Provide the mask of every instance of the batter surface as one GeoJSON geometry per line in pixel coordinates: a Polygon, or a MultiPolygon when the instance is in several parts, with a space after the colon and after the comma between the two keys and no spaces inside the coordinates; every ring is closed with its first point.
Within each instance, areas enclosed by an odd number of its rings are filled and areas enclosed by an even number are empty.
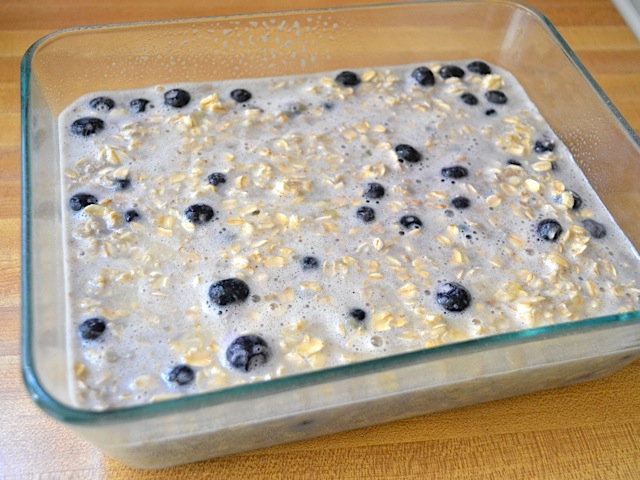
{"type": "Polygon", "coordinates": [[[74,370],[72,389],[80,407],[108,409],[205,391],[511,331],[638,309],[638,291],[634,279],[640,265],[636,253],[597,197],[567,150],[547,125],[514,77],[496,66],[471,60],[343,71],[304,76],[158,86],[136,91],[100,92],[83,96],[59,116],[64,189],[70,364],[74,370]]]}

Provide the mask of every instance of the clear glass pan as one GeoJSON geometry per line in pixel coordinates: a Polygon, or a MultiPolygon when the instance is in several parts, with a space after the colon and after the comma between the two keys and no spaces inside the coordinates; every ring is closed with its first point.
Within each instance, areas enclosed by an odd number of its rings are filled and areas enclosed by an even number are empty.
{"type": "Polygon", "coordinates": [[[640,311],[506,334],[305,374],[131,408],[100,412],[83,411],[70,406],[66,362],[65,295],[63,276],[57,118],[63,107],[90,91],[140,88],[156,84],[273,76],[418,62],[427,60],[481,58],[513,72],[548,122],[574,155],[601,199],[637,249],[640,244],[639,222],[640,198],[635,179],[640,178],[640,141],[548,20],[527,6],[499,1],[426,2],[83,28],[60,31],[43,38],[29,49],[22,62],[23,190],[23,375],[30,394],[45,412],[63,422],[110,455],[130,465],[145,468],[157,468],[204,459],[592,379],[609,373],[640,357],[640,311]]]}

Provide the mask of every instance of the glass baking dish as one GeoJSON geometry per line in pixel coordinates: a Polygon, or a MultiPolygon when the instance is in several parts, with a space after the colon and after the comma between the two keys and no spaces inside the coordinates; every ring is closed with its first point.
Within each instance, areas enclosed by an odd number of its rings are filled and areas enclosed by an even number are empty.
{"type": "Polygon", "coordinates": [[[64,279],[60,171],[57,116],[73,100],[91,91],[141,88],[157,84],[291,75],[342,69],[407,64],[423,61],[480,58],[509,70],[519,80],[552,128],[568,147],[604,203],[636,249],[640,244],[640,229],[635,214],[640,208],[640,196],[634,179],[640,178],[640,141],[548,20],[536,11],[519,3],[496,1],[422,2],[82,28],[60,31],[43,38],[29,49],[22,62],[23,202],[23,267],[22,366],[24,379],[31,396],[41,408],[116,459],[135,467],[158,468],[205,459],[593,379],[610,373],[640,357],[640,311],[498,335],[424,350],[134,407],[97,412],[71,407],[66,351],[64,279]]]}

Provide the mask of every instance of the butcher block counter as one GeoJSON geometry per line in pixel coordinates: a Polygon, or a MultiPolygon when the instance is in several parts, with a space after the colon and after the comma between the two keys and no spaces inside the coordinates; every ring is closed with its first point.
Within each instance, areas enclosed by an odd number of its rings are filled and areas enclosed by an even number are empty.
{"type": "MultiPolygon", "coordinates": [[[[234,1],[178,0],[3,0],[0,7],[0,297],[0,478],[79,479],[245,479],[481,479],[588,479],[595,478],[640,479],[640,360],[606,378],[567,387],[395,422],[159,471],[137,471],[107,457],[40,411],[27,395],[20,373],[20,154],[20,61],[25,51],[38,39],[57,30],[76,26],[286,10],[290,8],[317,8],[382,2],[371,0],[303,0],[296,2],[281,0],[234,1]]],[[[640,133],[640,45],[609,0],[531,0],[527,2],[548,17],[635,131],[640,133]]]]}

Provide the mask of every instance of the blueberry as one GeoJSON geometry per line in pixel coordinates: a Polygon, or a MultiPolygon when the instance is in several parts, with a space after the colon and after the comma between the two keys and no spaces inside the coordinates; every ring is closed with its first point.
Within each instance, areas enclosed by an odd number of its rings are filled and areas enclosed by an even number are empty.
{"type": "Polygon", "coordinates": [[[96,340],[105,332],[106,328],[106,322],[102,319],[97,317],[88,319],[82,322],[79,328],[79,332],[81,337],[85,340],[96,340]]]}
{"type": "Polygon", "coordinates": [[[360,322],[362,322],[366,317],[366,313],[363,309],[357,308],[353,308],[349,311],[349,315],[356,320],[360,322]]]}
{"type": "Polygon", "coordinates": [[[400,144],[395,147],[395,151],[399,161],[402,162],[406,161],[410,163],[414,163],[418,162],[422,159],[422,155],[413,147],[409,145],[405,144],[400,144]]]}
{"type": "Polygon", "coordinates": [[[489,109],[485,111],[485,115],[488,116],[489,116],[493,115],[497,113],[495,109],[489,109]]]}
{"type": "Polygon", "coordinates": [[[86,137],[97,133],[104,129],[104,121],[98,118],[92,117],[83,117],[73,122],[70,128],[74,134],[86,137]]]}
{"type": "Polygon", "coordinates": [[[460,312],[466,309],[471,303],[471,296],[467,289],[460,284],[453,282],[443,284],[437,289],[436,298],[437,303],[447,310],[454,312],[460,312]]]}
{"type": "Polygon", "coordinates": [[[125,214],[124,218],[127,223],[131,222],[135,220],[140,217],[139,213],[135,210],[134,209],[130,209],[125,212],[125,214]]]}
{"type": "Polygon", "coordinates": [[[485,97],[490,103],[502,105],[502,104],[506,104],[508,100],[506,95],[502,92],[497,90],[491,90],[486,92],[485,93],[485,97]]]}
{"type": "Polygon", "coordinates": [[[433,86],[435,83],[435,78],[431,70],[425,66],[421,66],[412,71],[411,77],[419,84],[423,86],[433,86]]]}
{"type": "Polygon", "coordinates": [[[193,204],[186,209],[184,213],[187,219],[192,223],[196,225],[201,225],[205,223],[210,221],[213,217],[215,212],[214,212],[213,208],[208,205],[204,204],[193,204]]]}
{"type": "Polygon", "coordinates": [[[267,363],[271,355],[270,349],[264,339],[257,335],[247,334],[236,338],[228,347],[226,351],[226,359],[233,368],[249,372],[267,363]]]}
{"type": "Polygon", "coordinates": [[[571,206],[571,210],[576,210],[580,209],[583,203],[583,201],[581,197],[575,192],[571,191],[568,192],[572,195],[574,202],[572,208],[571,206]]]}
{"type": "Polygon", "coordinates": [[[460,166],[453,166],[451,167],[445,167],[441,169],[441,175],[446,178],[452,178],[457,179],[467,177],[469,172],[467,168],[460,166]]]}
{"type": "Polygon", "coordinates": [[[303,257],[302,262],[301,262],[303,270],[308,270],[317,269],[319,266],[319,262],[317,258],[312,256],[307,256],[303,257]]]}
{"type": "Polygon", "coordinates": [[[167,91],[164,95],[164,103],[169,106],[176,108],[180,108],[186,106],[190,102],[191,98],[190,94],[186,91],[181,89],[174,89],[167,91]]]}
{"type": "Polygon", "coordinates": [[[93,99],[89,102],[89,107],[97,111],[107,112],[115,107],[115,103],[113,99],[104,96],[100,96],[93,99]]]}
{"type": "Polygon", "coordinates": [[[373,182],[366,185],[364,192],[364,196],[369,199],[378,199],[383,197],[385,193],[385,189],[382,185],[378,183],[373,182]]]}
{"type": "Polygon", "coordinates": [[[99,203],[96,197],[90,194],[80,193],[75,195],[70,198],[69,203],[70,208],[74,211],[79,211],[90,205],[99,203]]]}
{"type": "Polygon", "coordinates": [[[217,186],[226,182],[227,179],[225,174],[220,172],[216,172],[211,174],[207,177],[208,183],[214,186],[217,186]]]}
{"type": "Polygon", "coordinates": [[[605,226],[600,223],[590,219],[586,219],[582,221],[583,228],[584,227],[591,237],[598,239],[603,238],[607,233],[605,226]]]}
{"type": "Polygon", "coordinates": [[[130,101],[129,106],[131,110],[135,113],[141,113],[146,111],[146,108],[149,103],[149,100],[142,98],[138,98],[130,101]]]}
{"type": "Polygon", "coordinates": [[[454,208],[461,209],[465,209],[469,207],[470,205],[470,201],[467,197],[461,196],[457,196],[459,197],[454,197],[452,200],[452,204],[454,208]]]}
{"type": "Polygon", "coordinates": [[[234,89],[230,94],[231,98],[238,103],[242,103],[246,102],[252,98],[252,94],[248,91],[243,89],[234,89]]]}
{"type": "Polygon", "coordinates": [[[460,97],[461,99],[465,104],[473,106],[478,104],[478,100],[476,96],[471,93],[468,92],[464,92],[460,97]]]}
{"type": "Polygon", "coordinates": [[[406,229],[420,229],[423,225],[422,221],[418,217],[411,215],[406,215],[401,217],[399,221],[400,225],[406,229]]]}
{"type": "Polygon", "coordinates": [[[555,144],[553,141],[547,140],[537,140],[534,145],[534,150],[536,153],[553,152],[555,148],[555,144]]]}
{"type": "MultiPolygon", "coordinates": [[[[573,198],[573,204],[571,208],[569,209],[574,210],[579,210],[581,207],[583,202],[581,197],[576,193],[572,191],[568,190],[566,191],[571,194],[573,198]]],[[[555,199],[556,202],[559,203],[561,202],[561,196],[557,196],[555,199]]]]}
{"type": "Polygon", "coordinates": [[[128,189],[131,185],[131,183],[130,179],[126,178],[122,179],[116,179],[115,182],[115,186],[117,190],[124,190],[128,189]]]}
{"type": "Polygon", "coordinates": [[[454,65],[444,65],[439,71],[440,76],[444,79],[447,79],[453,77],[462,78],[465,74],[463,70],[459,67],[454,65]]]}
{"type": "Polygon", "coordinates": [[[356,214],[359,219],[366,223],[369,223],[375,220],[375,212],[372,208],[365,206],[361,206],[363,207],[358,208],[356,214]]]}
{"type": "Polygon", "coordinates": [[[181,386],[187,385],[193,382],[195,378],[195,373],[193,369],[187,365],[176,365],[167,375],[167,380],[172,383],[175,383],[181,386]]]}
{"type": "Polygon", "coordinates": [[[491,68],[485,62],[479,61],[473,61],[467,65],[467,68],[470,72],[482,75],[486,75],[491,73],[491,68]]]}
{"type": "Polygon", "coordinates": [[[235,278],[229,278],[213,283],[210,287],[209,292],[209,296],[212,302],[219,306],[226,306],[226,305],[238,302],[244,302],[249,295],[250,291],[248,285],[242,280],[235,278]]]}
{"type": "Polygon", "coordinates": [[[536,232],[539,238],[543,240],[551,242],[555,242],[559,238],[563,231],[562,227],[559,222],[553,219],[544,219],[537,224],[536,228],[536,232]]]}
{"type": "Polygon", "coordinates": [[[517,166],[521,167],[522,166],[521,162],[518,161],[513,159],[509,159],[508,161],[507,159],[507,164],[510,165],[517,166]]]}
{"type": "Polygon", "coordinates": [[[361,81],[359,77],[356,73],[349,71],[344,71],[335,76],[335,80],[338,84],[346,87],[349,86],[354,86],[358,85],[361,81]]]}

